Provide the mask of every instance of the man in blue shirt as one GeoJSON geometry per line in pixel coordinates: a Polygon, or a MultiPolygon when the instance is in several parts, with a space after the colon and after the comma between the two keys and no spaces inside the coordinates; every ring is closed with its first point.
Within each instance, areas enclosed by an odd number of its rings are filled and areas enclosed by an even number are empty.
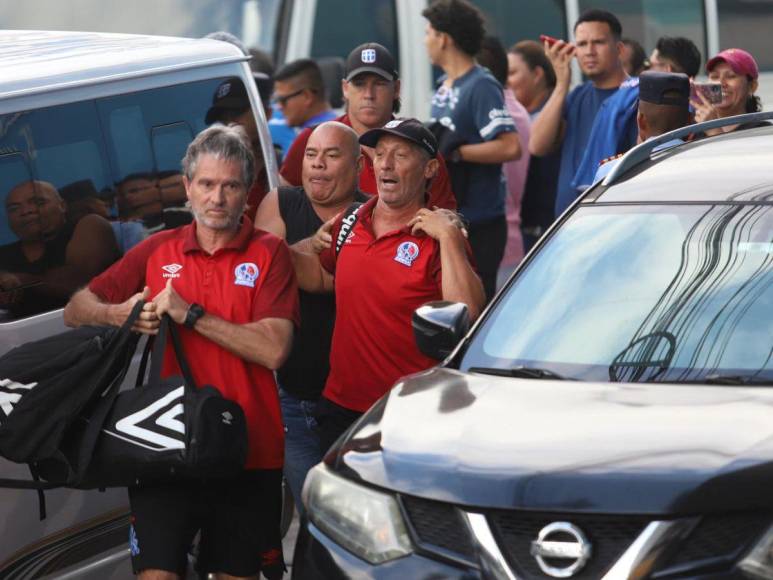
{"type": "Polygon", "coordinates": [[[326,121],[333,120],[336,116],[327,99],[322,74],[316,62],[310,59],[300,59],[284,65],[274,76],[274,91],[273,100],[278,114],[268,123],[274,142],[281,147],[283,158],[300,130],[309,127],[314,127],[326,121]]]}
{"type": "MultiPolygon", "coordinates": [[[[589,10],[579,18],[574,28],[575,40],[574,45],[560,40],[552,44],[545,42],[545,49],[556,73],[556,87],[540,114],[533,122],[529,146],[532,155],[543,156],[561,147],[562,156],[556,195],[556,215],[560,215],[574,200],[579,193],[572,183],[581,164],[598,113],[605,101],[615,93],[627,77],[622,65],[621,54],[623,46],[621,40],[622,28],[618,19],[611,13],[600,10],[589,10]],[[588,81],[569,91],[571,78],[570,63],[575,56],[588,81]]],[[[620,146],[626,149],[634,143],[623,143],[625,135],[631,136],[636,134],[624,123],[621,129],[622,134],[620,146]]]]}
{"type": "Polygon", "coordinates": [[[459,209],[468,222],[469,240],[488,300],[495,294],[497,271],[503,255],[507,237],[505,210],[506,187],[501,163],[521,157],[521,147],[514,122],[505,106],[502,86],[486,69],[476,64],[474,55],[479,51],[484,34],[483,18],[480,10],[465,0],[435,0],[422,14],[428,20],[425,43],[431,62],[444,70],[440,85],[432,100],[430,120],[447,163],[459,209]]]}

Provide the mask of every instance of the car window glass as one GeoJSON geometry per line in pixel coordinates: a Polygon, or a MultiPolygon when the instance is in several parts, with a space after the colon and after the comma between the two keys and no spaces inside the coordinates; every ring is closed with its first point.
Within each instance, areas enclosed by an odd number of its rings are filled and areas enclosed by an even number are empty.
{"type": "Polygon", "coordinates": [[[494,366],[507,368],[517,365],[546,367],[568,377],[596,380],[647,380],[680,381],[698,380],[712,374],[734,374],[771,377],[773,340],[773,209],[769,206],[720,205],[711,207],[685,206],[626,208],[584,208],[559,229],[514,282],[478,334],[465,357],[463,366],[494,366]],[[645,372],[633,376],[636,365],[645,372]]]}

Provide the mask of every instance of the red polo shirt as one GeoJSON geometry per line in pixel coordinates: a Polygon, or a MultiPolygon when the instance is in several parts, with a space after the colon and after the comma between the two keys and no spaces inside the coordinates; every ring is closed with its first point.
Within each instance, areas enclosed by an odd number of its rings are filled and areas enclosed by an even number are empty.
{"type": "MultiPolygon", "coordinates": [[[[299,324],[298,293],[288,249],[283,241],[269,233],[254,229],[250,220],[243,220],[238,233],[228,245],[211,255],[202,250],[197,241],[195,223],[153,235],[127,252],[125,256],[91,282],[88,288],[106,302],[121,303],[148,285],[152,296],[159,293],[171,278],[175,290],[184,300],[202,305],[206,312],[235,324],[245,324],[267,318],[284,318],[299,324]]],[[[180,327],[181,339],[197,385],[213,385],[227,398],[240,404],[247,419],[249,446],[246,468],[280,468],[283,464],[284,432],[273,372],[262,366],[248,362],[211,341],[195,331],[180,327]]],[[[163,376],[181,374],[170,343],[165,354],[163,376]]]]}
{"type": "MultiPolygon", "coordinates": [[[[292,185],[297,186],[302,185],[302,166],[306,145],[313,128],[305,128],[294,140],[284,159],[280,172],[281,176],[292,185]]],[[[438,206],[437,207],[455,210],[457,206],[446,165],[442,155],[438,154],[440,164],[438,172],[430,185],[428,207],[438,206]]],[[[359,190],[367,194],[374,196],[378,195],[376,179],[372,160],[367,154],[363,154],[363,163],[359,178],[359,190]]],[[[334,119],[351,127],[351,123],[347,114],[334,119]]]]}
{"type": "MultiPolygon", "coordinates": [[[[335,275],[336,318],[330,356],[331,367],[323,395],[339,405],[363,413],[402,376],[432,367],[437,363],[420,352],[415,344],[411,323],[413,311],[426,302],[442,299],[440,247],[436,240],[423,234],[413,236],[408,228],[392,231],[377,239],[372,229],[372,214],[377,198],[372,198],[359,211],[357,223],[336,259],[334,246],[321,254],[320,259],[324,268],[335,275]]],[[[333,239],[337,237],[341,221],[334,226],[333,239]]]]}

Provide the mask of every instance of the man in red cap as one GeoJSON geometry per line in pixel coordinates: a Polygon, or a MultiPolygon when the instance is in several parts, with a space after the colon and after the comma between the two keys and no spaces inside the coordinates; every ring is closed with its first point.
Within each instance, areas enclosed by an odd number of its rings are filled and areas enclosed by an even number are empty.
{"type": "MultiPolygon", "coordinates": [[[[394,59],[389,51],[379,43],[366,43],[355,48],[347,58],[345,76],[342,82],[343,95],[346,101],[346,114],[335,119],[353,128],[359,136],[369,130],[382,127],[389,122],[400,109],[400,80],[394,59]]],[[[282,185],[301,186],[302,159],[313,128],[309,126],[300,133],[286,154],[280,173],[282,185]]],[[[456,209],[456,202],[444,160],[438,156],[438,170],[429,187],[429,207],[435,206],[448,209],[456,209]]],[[[373,150],[363,146],[363,162],[359,177],[359,190],[369,195],[378,195],[373,163],[373,150]]]]}

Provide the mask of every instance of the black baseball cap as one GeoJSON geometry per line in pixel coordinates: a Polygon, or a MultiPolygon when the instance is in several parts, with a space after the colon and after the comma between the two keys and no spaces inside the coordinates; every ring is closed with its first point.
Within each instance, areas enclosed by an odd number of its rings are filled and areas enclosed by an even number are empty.
{"type": "Polygon", "coordinates": [[[239,114],[250,108],[250,103],[244,83],[239,78],[233,77],[222,82],[217,88],[213,96],[212,105],[206,114],[205,121],[207,125],[211,124],[221,119],[223,113],[227,112],[239,114]]]}
{"type": "Polygon", "coordinates": [[[673,73],[650,71],[645,71],[639,77],[639,100],[658,105],[667,105],[687,107],[689,103],[690,89],[690,82],[687,75],[680,73],[673,73]]]}
{"type": "Polygon", "coordinates": [[[399,118],[391,121],[381,128],[371,129],[360,136],[359,140],[360,144],[370,147],[375,147],[380,138],[386,134],[397,136],[408,140],[416,144],[426,151],[433,157],[437,156],[438,146],[436,138],[419,120],[412,118],[399,118]]]}
{"type": "Polygon", "coordinates": [[[365,43],[355,48],[349,55],[346,62],[345,79],[349,81],[358,74],[365,73],[374,73],[390,81],[396,80],[399,76],[396,68],[394,59],[390,52],[383,46],[377,43],[365,43]]]}

